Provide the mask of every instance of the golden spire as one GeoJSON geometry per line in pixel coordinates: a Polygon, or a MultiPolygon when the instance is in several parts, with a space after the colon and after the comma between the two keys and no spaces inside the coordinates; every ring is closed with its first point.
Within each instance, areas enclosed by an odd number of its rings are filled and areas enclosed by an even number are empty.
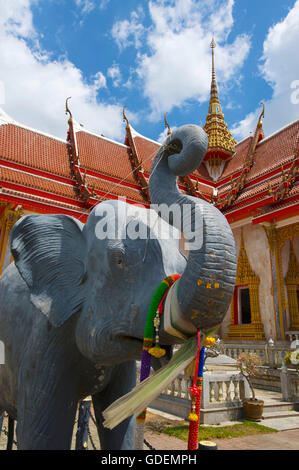
{"type": "Polygon", "coordinates": [[[211,87],[210,100],[209,113],[211,113],[213,109],[213,103],[218,104],[218,107],[215,107],[215,111],[216,109],[219,113],[219,109],[221,113],[221,108],[218,95],[218,91],[217,86],[215,69],[214,56],[214,50],[216,46],[216,44],[214,40],[214,38],[213,37],[210,46],[212,50],[212,76],[211,87]]]}
{"type": "Polygon", "coordinates": [[[231,132],[228,129],[224,119],[219,99],[216,79],[214,50],[216,46],[215,40],[213,38],[210,45],[212,52],[212,75],[209,108],[204,129],[208,136],[209,140],[208,150],[205,159],[208,165],[207,168],[213,179],[217,180],[220,176],[222,172],[224,163],[225,160],[233,155],[235,146],[237,142],[232,136],[231,132]]]}

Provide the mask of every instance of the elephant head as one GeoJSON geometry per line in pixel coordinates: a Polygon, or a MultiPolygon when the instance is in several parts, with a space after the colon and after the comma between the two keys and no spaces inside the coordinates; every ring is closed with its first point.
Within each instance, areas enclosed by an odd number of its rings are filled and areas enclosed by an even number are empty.
{"type": "MultiPolygon", "coordinates": [[[[152,166],[150,177],[150,189],[151,201],[159,207],[164,203],[173,207],[179,206],[181,211],[176,210],[180,217],[174,217],[172,222],[182,232],[189,243],[189,255],[188,262],[181,278],[177,284],[176,294],[178,302],[178,307],[184,318],[192,322],[200,330],[208,330],[221,323],[228,309],[231,299],[235,284],[236,270],[236,253],[233,235],[225,216],[211,204],[200,198],[191,197],[180,192],[177,185],[177,176],[184,176],[192,173],[201,163],[206,153],[208,142],[207,134],[199,127],[194,125],[185,125],[173,132],[166,140],[157,154],[152,166]]],[[[163,218],[163,209],[160,214],[163,218]]]]}
{"type": "MultiPolygon", "coordinates": [[[[31,303],[54,328],[64,327],[72,316],[76,321],[75,332],[77,346],[83,355],[95,363],[107,365],[140,358],[144,327],[149,304],[155,289],[166,276],[177,273],[182,275],[174,292],[181,315],[196,329],[210,329],[221,322],[228,308],[234,287],[236,266],[234,240],[229,226],[224,216],[212,205],[202,200],[181,194],[176,184],[177,176],[189,174],[199,165],[205,154],[207,146],[207,135],[197,126],[189,125],[178,129],[169,136],[159,151],[152,166],[149,185],[152,202],[159,213],[161,204],[168,207],[174,204],[181,209],[185,206],[191,210],[188,216],[182,211],[179,219],[175,216],[165,222],[153,210],[133,206],[119,200],[106,201],[97,205],[90,214],[84,226],[71,217],[63,215],[27,215],[16,223],[11,232],[11,248],[17,268],[29,288],[31,303]],[[179,249],[179,234],[181,230],[190,243],[188,261],[179,249]],[[169,228],[169,222],[174,227],[170,239],[165,235],[169,228]],[[192,247],[192,235],[196,239],[192,247]],[[198,226],[198,232],[191,231],[198,226]]],[[[165,344],[178,343],[177,339],[163,333],[163,325],[160,331],[165,344]]]]}

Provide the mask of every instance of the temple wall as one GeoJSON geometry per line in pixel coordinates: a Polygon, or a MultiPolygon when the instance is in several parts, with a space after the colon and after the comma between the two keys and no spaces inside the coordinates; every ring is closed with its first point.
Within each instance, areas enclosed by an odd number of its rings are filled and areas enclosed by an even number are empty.
{"type": "MultiPolygon", "coordinates": [[[[266,338],[275,337],[274,310],[272,291],[272,282],[271,265],[269,247],[266,234],[261,226],[247,225],[243,227],[243,237],[246,251],[251,267],[255,273],[260,278],[259,291],[259,298],[261,321],[264,326],[264,330],[266,338]]],[[[229,309],[222,326],[221,335],[224,338],[228,330],[228,326],[231,321],[231,309],[229,309]]],[[[237,228],[232,230],[235,238],[237,254],[237,259],[239,254],[241,239],[241,228],[237,228]]]]}

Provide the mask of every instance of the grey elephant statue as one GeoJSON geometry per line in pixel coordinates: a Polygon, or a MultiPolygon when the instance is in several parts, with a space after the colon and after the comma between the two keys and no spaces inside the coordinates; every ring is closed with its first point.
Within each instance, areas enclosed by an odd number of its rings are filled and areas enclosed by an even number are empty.
{"type": "Polygon", "coordinates": [[[135,421],[134,415],[111,430],[104,427],[102,413],[111,403],[131,390],[136,384],[136,360],[140,359],[145,322],[150,301],[157,287],[167,275],[182,274],[172,295],[170,304],[176,316],[175,329],[168,328],[161,321],[160,330],[160,344],[169,346],[183,342],[184,338],[219,325],[227,312],[234,288],[236,271],[236,259],[234,238],[226,218],[212,205],[199,198],[191,197],[180,192],[177,185],[177,176],[190,174],[199,166],[206,152],[208,141],[205,132],[197,125],[186,125],[174,131],[159,149],[152,166],[149,182],[151,201],[155,210],[132,206],[122,201],[104,201],[94,208],[84,226],[72,217],[61,215],[28,215],[20,219],[11,230],[10,243],[14,261],[4,272],[0,281],[0,340],[5,344],[5,364],[0,366],[0,414],[4,410],[17,421],[18,449],[69,449],[78,402],[88,396],[92,397],[98,428],[101,449],[132,449],[135,421]],[[189,243],[189,253],[185,256],[180,250],[180,231],[189,243]],[[173,206],[181,210],[179,217],[173,210],[166,221],[165,209],[173,206]],[[164,236],[169,227],[173,227],[172,236],[164,236]],[[210,282],[215,282],[215,288],[207,288],[210,282]]]}

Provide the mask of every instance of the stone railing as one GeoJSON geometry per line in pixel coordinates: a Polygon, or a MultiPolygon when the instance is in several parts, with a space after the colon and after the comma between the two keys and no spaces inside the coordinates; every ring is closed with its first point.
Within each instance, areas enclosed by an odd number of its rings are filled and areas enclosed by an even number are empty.
{"type": "Polygon", "coordinates": [[[284,356],[291,350],[289,342],[284,345],[277,345],[271,346],[267,343],[258,344],[230,343],[224,342],[221,347],[222,349],[222,353],[235,359],[243,352],[248,353],[256,353],[260,358],[263,366],[268,366],[274,368],[278,368],[282,366],[284,356]]]}
{"type": "MultiPolygon", "coordinates": [[[[203,385],[201,403],[201,423],[214,424],[220,423],[222,421],[238,420],[242,415],[242,399],[249,396],[249,388],[247,383],[239,372],[225,371],[223,372],[205,372],[203,378],[203,385]]],[[[190,412],[191,406],[190,386],[192,385],[192,380],[180,374],[150,405],[154,409],[173,414],[182,418],[187,419],[190,412]]]]}
{"type": "Polygon", "coordinates": [[[296,369],[290,369],[286,367],[281,368],[280,376],[281,384],[282,396],[285,401],[295,402],[299,403],[299,369],[297,365],[296,369]]]}
{"type": "Polygon", "coordinates": [[[204,372],[204,375],[202,397],[202,408],[211,408],[227,406],[228,407],[239,406],[242,400],[249,395],[248,383],[240,373],[231,371],[211,372],[204,372]]]}

